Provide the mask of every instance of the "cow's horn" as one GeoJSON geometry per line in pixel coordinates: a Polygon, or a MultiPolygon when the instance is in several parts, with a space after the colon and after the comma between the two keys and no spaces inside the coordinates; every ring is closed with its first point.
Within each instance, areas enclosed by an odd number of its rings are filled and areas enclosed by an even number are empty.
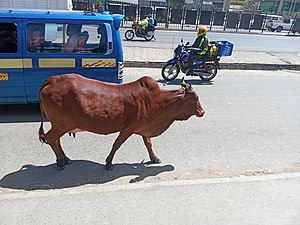
{"type": "Polygon", "coordinates": [[[184,80],[184,77],[182,77],[181,84],[181,86],[185,92],[187,91],[186,86],[186,84],[184,80]]]}
{"type": "Polygon", "coordinates": [[[186,89],[187,93],[192,93],[193,92],[193,88],[192,85],[189,85],[188,89],[187,90],[186,89]]]}

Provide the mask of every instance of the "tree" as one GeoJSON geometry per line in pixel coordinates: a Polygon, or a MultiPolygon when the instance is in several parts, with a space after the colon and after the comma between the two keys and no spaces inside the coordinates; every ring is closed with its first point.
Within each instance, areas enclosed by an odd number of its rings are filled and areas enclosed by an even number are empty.
{"type": "Polygon", "coordinates": [[[170,8],[182,8],[185,4],[185,0],[170,0],[170,8]]]}

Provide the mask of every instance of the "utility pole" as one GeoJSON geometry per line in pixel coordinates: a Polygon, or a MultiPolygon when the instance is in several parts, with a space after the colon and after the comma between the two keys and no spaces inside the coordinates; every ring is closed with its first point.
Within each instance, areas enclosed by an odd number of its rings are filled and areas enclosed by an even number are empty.
{"type": "Polygon", "coordinates": [[[282,10],[283,2],[283,0],[280,0],[279,6],[278,7],[277,14],[281,14],[282,10]]]}
{"type": "Polygon", "coordinates": [[[289,13],[289,15],[293,14],[295,8],[296,2],[296,0],[293,0],[291,3],[289,11],[288,15],[289,13]]]}
{"type": "Polygon", "coordinates": [[[165,27],[168,28],[169,26],[169,19],[170,5],[170,0],[167,0],[167,9],[166,22],[165,27]]]}

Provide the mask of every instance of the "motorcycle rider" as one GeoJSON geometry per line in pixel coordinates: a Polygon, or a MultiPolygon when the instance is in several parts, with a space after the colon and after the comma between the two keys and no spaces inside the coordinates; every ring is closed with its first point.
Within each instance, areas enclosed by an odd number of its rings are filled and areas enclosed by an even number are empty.
{"type": "Polygon", "coordinates": [[[148,26],[149,20],[148,14],[147,16],[146,14],[145,18],[138,22],[140,29],[141,27],[141,31],[143,34],[147,34],[147,31],[146,30],[148,26]]]}
{"type": "Polygon", "coordinates": [[[149,14],[148,17],[149,18],[148,22],[148,26],[146,31],[147,31],[148,34],[148,31],[154,31],[155,29],[155,20],[153,19],[151,14],[149,14]]]}
{"type": "Polygon", "coordinates": [[[196,40],[195,41],[191,47],[192,49],[191,51],[191,55],[188,62],[189,68],[187,74],[193,74],[194,70],[193,65],[193,60],[200,61],[207,55],[208,49],[208,45],[210,41],[209,40],[206,36],[206,34],[208,30],[206,27],[201,25],[198,29],[197,36],[196,40]]]}
{"type": "Polygon", "coordinates": [[[148,17],[149,19],[148,23],[148,27],[151,26],[149,27],[154,27],[155,25],[154,24],[155,22],[151,14],[149,14],[148,17]]]}

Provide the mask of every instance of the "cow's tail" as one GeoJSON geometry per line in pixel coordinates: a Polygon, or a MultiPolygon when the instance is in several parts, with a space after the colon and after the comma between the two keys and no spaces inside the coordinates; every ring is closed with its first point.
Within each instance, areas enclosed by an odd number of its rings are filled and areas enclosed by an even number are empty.
{"type": "Polygon", "coordinates": [[[45,143],[48,144],[48,143],[44,136],[45,136],[44,129],[43,130],[44,115],[45,117],[43,106],[43,102],[41,100],[40,95],[43,88],[49,84],[49,80],[46,80],[42,86],[41,87],[39,91],[39,97],[40,107],[41,119],[41,123],[38,134],[39,134],[39,139],[41,143],[45,143]]]}

